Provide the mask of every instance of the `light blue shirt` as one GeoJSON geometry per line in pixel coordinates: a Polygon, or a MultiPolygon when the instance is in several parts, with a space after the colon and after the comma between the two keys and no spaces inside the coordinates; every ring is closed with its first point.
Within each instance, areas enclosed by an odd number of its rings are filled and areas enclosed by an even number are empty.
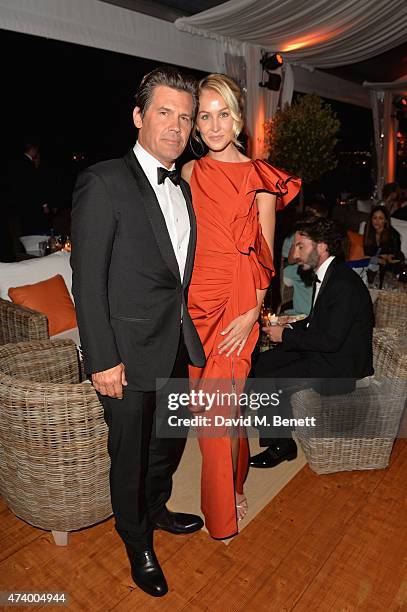
{"type": "Polygon", "coordinates": [[[288,314],[304,314],[308,315],[311,309],[312,293],[312,286],[306,286],[302,280],[298,273],[298,264],[289,264],[283,269],[284,281],[287,286],[293,286],[293,309],[285,311],[288,314]]]}

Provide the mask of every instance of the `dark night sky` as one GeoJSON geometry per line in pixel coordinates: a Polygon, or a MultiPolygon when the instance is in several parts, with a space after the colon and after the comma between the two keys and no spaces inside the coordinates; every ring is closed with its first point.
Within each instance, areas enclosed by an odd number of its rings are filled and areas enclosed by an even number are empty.
{"type": "MultiPolygon", "coordinates": [[[[2,121],[3,155],[15,154],[25,140],[34,139],[40,141],[43,157],[64,160],[74,151],[83,151],[91,161],[123,155],[136,138],[131,114],[134,106],[134,94],[143,75],[157,66],[156,62],[116,53],[0,30],[0,51],[2,60],[2,121]]],[[[201,72],[190,70],[199,77],[201,72]]]]}
{"type": "MultiPolygon", "coordinates": [[[[34,137],[42,142],[44,154],[63,155],[75,150],[84,150],[93,158],[105,158],[120,154],[130,146],[134,139],[131,115],[134,93],[143,74],[157,66],[156,62],[120,54],[2,30],[0,34],[0,51],[2,59],[3,111],[3,150],[15,150],[22,141],[34,137]]],[[[369,147],[371,135],[371,124],[370,111],[353,106],[330,101],[333,108],[338,114],[342,124],[342,140],[345,146],[369,147]]],[[[190,70],[198,76],[203,73],[190,70]]]]}
{"type": "MultiPolygon", "coordinates": [[[[135,141],[135,131],[132,121],[134,94],[143,75],[157,66],[157,62],[125,55],[32,36],[0,30],[0,50],[2,61],[2,146],[0,156],[1,167],[6,170],[8,160],[18,156],[25,141],[34,140],[40,143],[43,161],[61,173],[74,177],[79,167],[71,162],[73,152],[82,152],[86,155],[84,165],[124,154],[135,141]]],[[[371,111],[365,109],[332,101],[328,101],[337,113],[342,125],[339,150],[370,149],[372,129],[371,111]]],[[[199,78],[204,73],[190,69],[199,78]]]]}

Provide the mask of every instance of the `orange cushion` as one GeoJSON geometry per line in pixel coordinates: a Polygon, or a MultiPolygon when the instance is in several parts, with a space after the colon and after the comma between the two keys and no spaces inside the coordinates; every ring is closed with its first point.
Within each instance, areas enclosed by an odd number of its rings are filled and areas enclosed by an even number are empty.
{"type": "Polygon", "coordinates": [[[349,252],[347,259],[350,260],[357,260],[365,258],[364,249],[364,236],[352,230],[348,230],[347,233],[350,245],[349,252]]]}
{"type": "Polygon", "coordinates": [[[14,288],[9,288],[8,295],[13,302],[31,309],[44,313],[48,319],[49,331],[50,337],[63,331],[77,327],[77,324],[74,305],[70,296],[63,278],[59,273],[51,278],[37,283],[22,286],[14,288]]]}

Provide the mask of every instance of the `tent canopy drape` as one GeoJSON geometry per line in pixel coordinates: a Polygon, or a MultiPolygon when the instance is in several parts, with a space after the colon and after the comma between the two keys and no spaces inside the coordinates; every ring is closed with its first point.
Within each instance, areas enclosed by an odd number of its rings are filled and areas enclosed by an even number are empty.
{"type": "Polygon", "coordinates": [[[181,32],[171,23],[97,0],[0,0],[0,28],[23,33],[126,54],[205,71],[222,71],[224,64],[223,44],[181,32]]]}
{"type": "Polygon", "coordinates": [[[407,0],[254,0],[231,0],[217,7],[188,18],[178,19],[175,24],[96,0],[0,0],[0,28],[99,48],[211,72],[223,72],[233,66],[247,81],[247,122],[253,145],[253,154],[261,157],[263,153],[263,133],[262,122],[273,114],[277,106],[279,93],[258,88],[261,73],[259,63],[261,48],[282,52],[287,63],[293,64],[293,70],[288,68],[283,80],[282,101],[289,101],[294,88],[302,92],[314,91],[320,95],[364,106],[368,104],[368,88],[387,90],[392,84],[369,84],[365,88],[317,70],[310,72],[304,68],[326,68],[358,62],[381,53],[407,40],[407,0]],[[244,59],[244,63],[236,60],[236,56],[244,59]]]}
{"type": "MultiPolygon", "coordinates": [[[[181,30],[235,46],[236,54],[244,55],[252,60],[250,68],[254,70],[253,53],[248,54],[247,47],[262,48],[270,52],[278,52],[282,54],[286,62],[309,68],[331,68],[356,63],[381,54],[407,40],[407,0],[316,0],[312,2],[308,0],[230,0],[225,3],[190,17],[177,19],[175,24],[181,30]]],[[[263,97],[276,95],[248,91],[248,106],[251,112],[248,116],[248,127],[254,139],[254,150],[257,155],[262,153],[263,137],[254,117],[264,117],[264,104],[256,103],[263,97]]],[[[386,111],[380,125],[380,134],[376,134],[376,142],[384,133],[384,140],[389,140],[388,149],[394,148],[394,139],[389,136],[395,131],[391,118],[391,105],[387,96],[386,111]]],[[[298,80],[289,66],[283,86],[282,101],[290,101],[298,80]]],[[[377,176],[391,178],[393,170],[384,167],[387,158],[378,151],[379,168],[377,176]]],[[[389,84],[365,84],[375,90],[396,90],[389,84]]],[[[358,91],[359,101],[366,100],[365,92],[358,91]]],[[[399,82],[398,89],[404,87],[404,82],[399,82]]]]}
{"type": "Polygon", "coordinates": [[[300,63],[319,68],[329,68],[358,62],[382,53],[406,41],[407,23],[407,2],[402,0],[316,0],[312,2],[304,0],[229,0],[229,2],[187,18],[179,18],[175,23],[178,28],[188,32],[223,41],[231,39],[260,46],[269,50],[282,53],[287,61],[300,63]]]}

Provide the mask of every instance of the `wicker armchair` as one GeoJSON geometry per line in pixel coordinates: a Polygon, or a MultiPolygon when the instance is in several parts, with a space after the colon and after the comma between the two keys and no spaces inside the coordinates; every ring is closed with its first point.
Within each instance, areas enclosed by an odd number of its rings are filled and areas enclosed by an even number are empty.
{"type": "Polygon", "coordinates": [[[26,341],[45,340],[49,338],[47,316],[41,313],[18,305],[6,300],[0,299],[0,345],[26,341]]]}
{"type": "Polygon", "coordinates": [[[316,417],[317,428],[297,429],[296,435],[312,470],[319,474],[350,470],[382,469],[388,465],[393,445],[398,431],[406,425],[402,424],[407,394],[407,353],[400,350],[399,333],[391,328],[375,330],[373,344],[375,377],[367,388],[358,388],[353,392],[345,395],[324,397],[309,389],[298,392],[292,396],[293,414],[295,418],[303,418],[311,415],[316,417]]]}
{"type": "Polygon", "coordinates": [[[52,531],[56,544],[67,545],[68,532],[92,525],[111,515],[109,483],[109,459],[107,451],[107,428],[104,421],[102,407],[92,386],[88,382],[80,383],[80,370],[75,343],[69,340],[47,340],[10,344],[0,347],[0,493],[12,512],[22,519],[37,527],[52,531]]]}
{"type": "Polygon", "coordinates": [[[407,332],[407,292],[389,291],[379,291],[375,305],[375,324],[377,328],[395,327],[405,333],[407,332]]]}

